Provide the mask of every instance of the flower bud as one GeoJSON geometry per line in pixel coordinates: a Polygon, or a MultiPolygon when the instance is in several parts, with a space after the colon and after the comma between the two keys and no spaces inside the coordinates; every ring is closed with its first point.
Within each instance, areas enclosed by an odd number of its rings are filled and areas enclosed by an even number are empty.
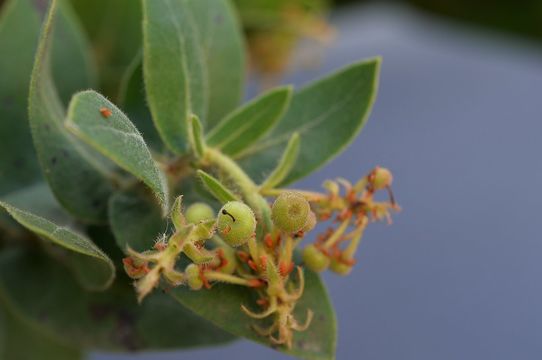
{"type": "Polygon", "coordinates": [[[235,247],[245,244],[254,233],[256,226],[256,220],[253,212],[250,207],[243,203],[238,201],[232,201],[225,204],[220,211],[218,215],[217,224],[218,231],[221,236],[228,245],[235,247]]]}
{"type": "Polygon", "coordinates": [[[304,248],[302,255],[303,260],[305,265],[311,270],[316,272],[320,272],[327,269],[330,264],[330,259],[317,248],[313,245],[309,245],[304,248]]]}
{"type": "Polygon", "coordinates": [[[339,275],[345,276],[349,274],[350,273],[352,269],[352,265],[346,264],[336,259],[332,259],[330,265],[330,270],[338,274],[339,275]]]}
{"type": "Polygon", "coordinates": [[[185,272],[185,274],[187,282],[189,286],[192,290],[198,290],[202,288],[203,284],[203,282],[200,276],[200,272],[199,267],[195,264],[190,264],[186,267],[185,272]]]}
{"type": "Polygon", "coordinates": [[[380,190],[385,188],[391,185],[393,178],[391,173],[388,169],[380,167],[376,167],[369,176],[369,180],[374,190],[380,190]]]}
{"type": "Polygon", "coordinates": [[[284,192],[276,199],[272,207],[272,219],[275,226],[281,230],[288,233],[294,233],[303,229],[309,217],[310,210],[310,206],[307,200],[300,194],[293,192],[284,192]]]}
{"type": "Polygon", "coordinates": [[[214,210],[210,206],[202,202],[198,202],[191,205],[186,209],[185,213],[185,217],[187,222],[196,224],[201,221],[213,219],[215,215],[214,210]]]}

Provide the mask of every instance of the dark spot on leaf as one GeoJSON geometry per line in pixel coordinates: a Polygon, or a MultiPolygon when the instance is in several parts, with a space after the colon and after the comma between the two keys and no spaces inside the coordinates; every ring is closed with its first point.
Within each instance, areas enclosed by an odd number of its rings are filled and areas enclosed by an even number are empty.
{"type": "Polygon", "coordinates": [[[50,132],[51,129],[49,124],[44,124],[43,127],[47,132],[50,132]]]}
{"type": "Polygon", "coordinates": [[[66,158],[70,157],[70,153],[65,149],[63,149],[61,153],[62,153],[63,157],[66,158]]]}
{"type": "Polygon", "coordinates": [[[221,14],[217,14],[214,18],[214,22],[217,24],[222,24],[223,20],[223,16],[221,14]]]}
{"type": "Polygon", "coordinates": [[[306,344],[304,340],[299,340],[297,343],[297,347],[303,349],[305,348],[306,344]]]}
{"type": "Polygon", "coordinates": [[[52,157],[51,160],[51,164],[54,165],[56,164],[57,160],[57,158],[56,157],[52,157]]]}
{"type": "Polygon", "coordinates": [[[318,317],[318,321],[323,322],[325,321],[325,316],[322,314],[321,313],[318,317]]]}
{"type": "Polygon", "coordinates": [[[114,335],[116,341],[120,344],[126,349],[130,351],[134,351],[143,348],[137,336],[135,328],[135,318],[133,314],[123,309],[119,309],[117,313],[117,318],[116,327],[114,335]]]}

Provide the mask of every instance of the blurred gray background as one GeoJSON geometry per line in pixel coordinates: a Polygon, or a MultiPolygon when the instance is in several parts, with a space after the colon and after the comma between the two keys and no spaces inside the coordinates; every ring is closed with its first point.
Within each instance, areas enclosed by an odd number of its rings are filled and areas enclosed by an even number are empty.
{"type": "MultiPolygon", "coordinates": [[[[339,31],[336,41],[327,49],[318,68],[298,70],[287,76],[284,82],[299,85],[359,59],[380,55],[384,58],[378,99],[370,120],[357,140],[336,160],[300,184],[317,190],[325,178],[340,176],[355,181],[376,165],[388,166],[395,174],[394,191],[404,210],[395,216],[393,226],[378,224],[369,227],[360,250],[358,265],[347,279],[325,274],[339,323],[338,359],[542,359],[542,246],[539,215],[542,196],[542,53],[541,48],[522,40],[432,19],[400,6],[347,7],[333,14],[331,22],[339,31]]],[[[172,353],[150,353],[138,355],[92,355],[91,360],[256,359],[284,359],[288,357],[242,340],[225,347],[172,353]]]]}

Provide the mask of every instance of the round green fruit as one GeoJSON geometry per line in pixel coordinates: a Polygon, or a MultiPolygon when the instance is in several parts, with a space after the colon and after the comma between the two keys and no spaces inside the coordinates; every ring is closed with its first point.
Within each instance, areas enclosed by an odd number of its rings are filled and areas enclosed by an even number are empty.
{"type": "Polygon", "coordinates": [[[244,203],[237,201],[232,201],[225,204],[220,210],[218,214],[217,224],[218,232],[227,244],[233,247],[237,247],[246,243],[254,233],[256,228],[256,220],[252,209],[244,203]]]}
{"type": "Polygon", "coordinates": [[[208,205],[204,203],[199,202],[191,205],[186,209],[185,213],[185,217],[188,223],[192,223],[196,224],[202,221],[206,220],[210,220],[214,218],[215,214],[214,210],[208,205]]]}
{"type": "Polygon", "coordinates": [[[281,230],[288,233],[294,233],[303,229],[309,218],[310,211],[310,206],[308,202],[301,194],[293,192],[284,192],[276,199],[272,207],[272,219],[275,226],[281,230]]]}

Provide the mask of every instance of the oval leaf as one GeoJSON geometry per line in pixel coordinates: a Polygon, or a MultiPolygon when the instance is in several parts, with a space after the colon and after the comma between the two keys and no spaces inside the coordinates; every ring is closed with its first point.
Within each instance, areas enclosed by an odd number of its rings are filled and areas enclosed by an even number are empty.
{"type": "Polygon", "coordinates": [[[227,114],[236,108],[242,98],[244,85],[245,69],[245,49],[240,25],[230,0],[192,0],[187,3],[190,7],[192,16],[196,25],[199,38],[199,44],[202,48],[207,72],[208,88],[208,110],[207,117],[202,119],[207,129],[211,129],[227,114]]]}
{"type": "Polygon", "coordinates": [[[209,145],[220,149],[225,153],[231,156],[235,156],[267,134],[282,116],[287,108],[291,97],[292,87],[282,87],[270,91],[251,101],[242,107],[230,114],[224,119],[209,133],[207,137],[209,145]]]}
{"type": "MultiPolygon", "coordinates": [[[[275,347],[267,338],[259,336],[251,327],[257,321],[247,316],[241,309],[241,304],[250,307],[255,303],[254,291],[240,286],[217,284],[209,290],[192,291],[184,287],[180,287],[172,290],[171,295],[182,304],[199,315],[231,333],[271,347],[275,347]]],[[[330,360],[335,359],[336,336],[336,322],[335,315],[324,286],[318,274],[305,270],[305,292],[296,306],[295,315],[297,319],[305,319],[307,310],[311,309],[315,315],[307,331],[295,333],[292,350],[281,346],[275,349],[306,360],[330,360]]]]}
{"type": "Polygon", "coordinates": [[[206,124],[213,125],[228,111],[234,108],[239,100],[244,75],[243,50],[237,24],[227,0],[167,0],[161,1],[143,0],[143,64],[147,98],[156,126],[163,140],[172,151],[182,155],[186,150],[189,115],[195,114],[206,124]]]}
{"type": "Polygon", "coordinates": [[[110,286],[115,276],[115,268],[112,262],[107,255],[102,252],[91,240],[64,227],[59,226],[43,218],[22,210],[16,208],[4,202],[0,202],[0,206],[6,211],[19,223],[30,231],[41,237],[50,241],[66,249],[70,250],[67,254],[67,261],[75,272],[77,277],[84,286],[90,290],[103,290],[110,286]]]}
{"type": "Polygon", "coordinates": [[[379,57],[351,65],[302,89],[293,96],[290,107],[284,117],[270,134],[264,139],[237,156],[241,161],[241,166],[256,180],[261,180],[275,167],[292,132],[298,132],[302,140],[297,162],[288,176],[280,185],[285,185],[300,179],[321,167],[344,149],[357,135],[367,120],[376,96],[380,61],[379,57]]]}
{"type": "Polygon", "coordinates": [[[207,84],[203,53],[196,30],[195,24],[186,1],[180,0],[167,0],[161,1],[143,0],[143,47],[144,51],[143,62],[147,99],[158,131],[167,146],[174,152],[181,154],[186,151],[185,146],[187,142],[189,116],[193,113],[204,119],[206,115],[207,103],[206,88],[207,84]]]}
{"type": "Polygon", "coordinates": [[[158,292],[149,296],[142,305],[137,304],[133,288],[129,283],[129,279],[123,277],[117,280],[111,288],[104,292],[94,293],[84,291],[62,265],[41,253],[16,249],[4,252],[0,257],[0,286],[5,294],[20,312],[44,331],[60,337],[70,344],[81,347],[110,351],[126,351],[189,348],[221,344],[233,340],[233,336],[219,329],[182,306],[168,296],[158,292]],[[26,283],[24,287],[20,286],[21,282],[26,283]]]}
{"type": "MultiPolygon", "coordinates": [[[[5,55],[0,57],[0,123],[0,196],[34,184],[42,179],[40,167],[34,150],[28,122],[28,90],[35,52],[38,41],[43,8],[36,2],[31,0],[9,0],[1,7],[0,32],[0,53],[5,55]]],[[[85,52],[85,41],[68,6],[62,6],[59,10],[59,22],[54,37],[54,44],[61,45],[53,47],[52,66],[55,79],[60,80],[59,89],[60,94],[71,94],[74,90],[87,87],[94,83],[93,72],[85,52]],[[66,61],[70,63],[70,71],[66,71],[66,61]]]]}
{"type": "Polygon", "coordinates": [[[144,139],[136,128],[124,114],[113,104],[101,95],[91,90],[87,90],[74,95],[70,104],[65,125],[71,132],[121,167],[143,181],[155,194],[163,208],[165,214],[168,208],[168,191],[165,177],[153,159],[150,152],[145,143],[144,139]]]}
{"type": "Polygon", "coordinates": [[[76,143],[72,137],[63,127],[64,109],[54,86],[49,65],[50,51],[55,14],[57,9],[57,2],[53,0],[46,16],[40,39],[31,79],[29,99],[29,119],[34,143],[42,170],[54,194],[61,204],[73,214],[86,221],[97,222],[105,220],[106,201],[112,190],[111,179],[111,174],[105,163],[81,145],[76,143]]]}

